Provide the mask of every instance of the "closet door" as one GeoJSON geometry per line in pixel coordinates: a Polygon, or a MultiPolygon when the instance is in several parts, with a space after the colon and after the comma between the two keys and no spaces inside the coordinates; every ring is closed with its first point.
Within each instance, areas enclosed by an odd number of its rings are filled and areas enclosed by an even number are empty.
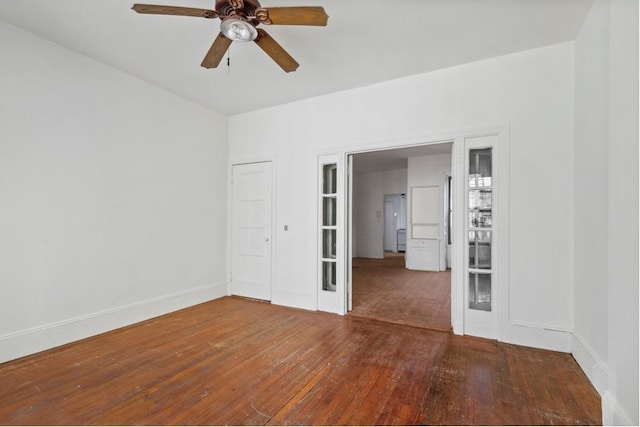
{"type": "Polygon", "coordinates": [[[271,300],[271,277],[272,273],[271,244],[272,197],[271,180],[271,162],[234,165],[232,173],[232,249],[231,294],[265,300],[271,300]]]}

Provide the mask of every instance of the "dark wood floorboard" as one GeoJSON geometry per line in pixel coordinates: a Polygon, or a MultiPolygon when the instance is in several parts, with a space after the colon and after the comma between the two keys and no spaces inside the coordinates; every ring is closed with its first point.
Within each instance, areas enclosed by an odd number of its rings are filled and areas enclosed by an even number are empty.
{"type": "Polygon", "coordinates": [[[353,309],[349,315],[413,326],[447,331],[451,330],[451,307],[450,303],[451,281],[451,271],[435,272],[409,270],[405,268],[404,254],[385,253],[385,259],[373,259],[357,258],[353,259],[352,292],[353,309]]]}
{"type": "Polygon", "coordinates": [[[490,424],[581,425],[600,423],[600,398],[570,355],[453,335],[449,333],[358,318],[298,310],[240,298],[226,297],[98,336],[0,365],[0,425],[347,425],[490,424]]]}

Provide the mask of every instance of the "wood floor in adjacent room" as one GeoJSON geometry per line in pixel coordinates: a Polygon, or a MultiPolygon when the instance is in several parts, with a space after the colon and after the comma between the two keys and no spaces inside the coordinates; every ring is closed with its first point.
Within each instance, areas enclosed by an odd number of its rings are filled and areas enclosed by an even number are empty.
{"type": "Polygon", "coordinates": [[[61,424],[86,425],[140,424],[163,425],[296,425],[535,424],[599,424],[601,417],[599,396],[570,355],[454,335],[450,333],[347,316],[305,311],[234,297],[226,297],[122,329],[0,365],[0,424],[57,425],[61,424]]]}
{"type": "Polygon", "coordinates": [[[353,295],[353,308],[349,315],[401,324],[447,331],[451,330],[451,307],[450,303],[451,283],[451,271],[437,272],[406,270],[403,253],[385,253],[385,259],[373,259],[357,258],[353,259],[352,281],[353,295]]]}

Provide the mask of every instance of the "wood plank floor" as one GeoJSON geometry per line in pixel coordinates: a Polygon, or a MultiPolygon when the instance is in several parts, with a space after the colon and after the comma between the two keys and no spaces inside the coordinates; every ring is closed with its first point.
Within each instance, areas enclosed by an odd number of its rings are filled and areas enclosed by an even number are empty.
{"type": "Polygon", "coordinates": [[[598,424],[601,418],[599,397],[570,355],[498,343],[494,341],[455,336],[449,333],[358,318],[298,310],[234,297],[226,297],[145,322],[0,365],[0,423],[15,425],[170,425],[339,425],[492,424],[598,424]]]}
{"type": "Polygon", "coordinates": [[[374,259],[354,258],[353,263],[353,308],[350,315],[401,324],[447,331],[451,331],[451,307],[450,303],[451,283],[451,271],[437,272],[406,270],[405,265],[404,254],[385,253],[385,259],[374,259]]]}

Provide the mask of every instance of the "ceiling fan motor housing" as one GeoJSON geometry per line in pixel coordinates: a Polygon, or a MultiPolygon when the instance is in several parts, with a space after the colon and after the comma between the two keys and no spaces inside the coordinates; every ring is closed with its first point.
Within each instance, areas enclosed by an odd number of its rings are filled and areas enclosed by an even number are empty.
{"type": "MultiPolygon", "coordinates": [[[[241,17],[245,19],[256,16],[256,11],[261,8],[261,6],[258,0],[216,0],[216,5],[215,9],[222,19],[225,17],[232,16],[241,17]]],[[[256,20],[251,20],[257,25],[260,22],[256,20]]]]}

